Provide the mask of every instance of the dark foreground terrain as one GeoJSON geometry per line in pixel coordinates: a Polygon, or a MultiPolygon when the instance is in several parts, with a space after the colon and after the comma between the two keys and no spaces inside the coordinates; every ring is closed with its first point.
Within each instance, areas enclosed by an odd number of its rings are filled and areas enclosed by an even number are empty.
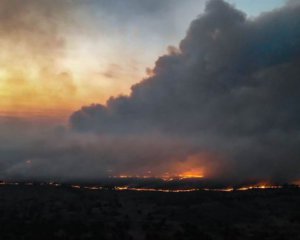
{"type": "Polygon", "coordinates": [[[276,240],[291,239],[295,240],[300,239],[300,188],[292,188],[223,192],[209,192],[203,191],[180,193],[146,192],[101,190],[73,189],[69,187],[31,186],[0,186],[0,239],[6,240],[15,239],[21,240],[74,239],[144,239],[148,240],[170,239],[194,240],[225,239],[232,240],[237,239],[241,240],[246,239],[257,240],[272,239],[276,240]]]}

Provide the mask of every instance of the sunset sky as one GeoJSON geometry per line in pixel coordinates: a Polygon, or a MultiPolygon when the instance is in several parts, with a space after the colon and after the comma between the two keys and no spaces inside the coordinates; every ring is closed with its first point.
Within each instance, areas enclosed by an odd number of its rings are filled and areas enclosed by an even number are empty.
{"type": "Polygon", "coordinates": [[[298,0],[183,0],[1,0],[0,8],[0,178],[92,179],[114,176],[174,176],[193,175],[226,182],[263,181],[295,182],[300,180],[300,97],[299,93],[300,85],[300,5],[298,0]]]}
{"type": "MultiPolygon", "coordinates": [[[[123,94],[128,95],[133,84],[139,82],[150,74],[158,57],[166,53],[168,46],[177,46],[184,37],[190,23],[193,19],[204,11],[205,0],[168,0],[160,1],[118,0],[114,1],[102,0],[91,0],[85,1],[73,0],[55,1],[17,0],[3,0],[0,4],[0,14],[1,20],[0,31],[1,35],[0,44],[1,48],[0,59],[0,116],[9,116],[20,117],[33,120],[43,118],[65,121],[72,112],[84,105],[95,103],[105,103],[109,97],[123,94]]],[[[271,10],[284,4],[284,0],[253,1],[249,0],[231,0],[232,3],[252,17],[256,16],[265,11],[271,10]]]]}

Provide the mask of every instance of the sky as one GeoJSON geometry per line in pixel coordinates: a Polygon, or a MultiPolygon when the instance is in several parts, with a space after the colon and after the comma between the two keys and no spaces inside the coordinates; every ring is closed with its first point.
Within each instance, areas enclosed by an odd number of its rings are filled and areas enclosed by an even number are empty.
{"type": "MultiPolygon", "coordinates": [[[[88,105],[92,103],[105,103],[111,96],[126,95],[130,94],[130,87],[147,76],[154,65],[157,57],[167,53],[168,46],[177,46],[184,36],[191,21],[204,11],[205,0],[186,0],[142,1],[132,0],[120,1],[95,0],[81,1],[77,0],[51,1],[44,0],[40,1],[29,0],[25,1],[15,0],[11,1],[5,0],[1,2],[0,18],[2,23],[0,29],[1,34],[0,75],[0,116],[24,118],[28,120],[46,120],[58,122],[66,122],[70,114],[84,105],[88,105]]],[[[230,2],[247,13],[250,17],[256,16],[265,11],[271,10],[284,4],[284,0],[251,1],[245,0],[231,0],[230,2]]]]}
{"type": "Polygon", "coordinates": [[[299,93],[300,19],[300,6],[298,1],[208,0],[163,0],[118,0],[114,1],[44,0],[2,0],[0,4],[0,132],[0,177],[12,179],[20,178],[61,180],[74,179],[95,179],[112,176],[170,176],[194,175],[226,182],[261,181],[294,182],[300,179],[299,143],[300,139],[299,93]]]}

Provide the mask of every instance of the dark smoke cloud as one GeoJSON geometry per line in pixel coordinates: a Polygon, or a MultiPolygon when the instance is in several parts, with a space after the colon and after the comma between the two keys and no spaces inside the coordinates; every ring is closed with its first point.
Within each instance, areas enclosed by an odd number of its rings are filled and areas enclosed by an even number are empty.
{"type": "Polygon", "coordinates": [[[49,128],[44,125],[36,126],[24,121],[9,119],[6,123],[2,121],[0,130],[2,134],[0,141],[0,171],[2,179],[46,179],[59,181],[70,180],[96,180],[103,177],[112,176],[123,174],[134,175],[141,175],[146,174],[150,169],[155,174],[164,174],[164,171],[170,167],[170,163],[179,161],[191,153],[192,144],[188,144],[179,139],[170,139],[160,135],[134,136],[117,137],[107,136],[103,137],[87,134],[84,135],[70,132],[63,127],[49,128]],[[165,159],[170,159],[170,162],[166,162],[165,159]]]}
{"type": "MultiPolygon", "coordinates": [[[[154,161],[146,156],[153,151],[151,144],[147,146],[147,134],[161,136],[171,142],[173,138],[180,139],[183,154],[177,158],[184,160],[188,156],[207,152],[214,153],[223,157],[214,159],[214,166],[231,166],[218,173],[218,177],[224,179],[274,179],[282,181],[300,179],[300,152],[299,148],[300,138],[300,80],[300,5],[294,3],[252,19],[247,19],[244,14],[222,0],[212,0],[207,3],[205,13],[192,22],[186,36],[181,42],[178,49],[172,47],[169,54],[159,58],[152,72],[152,76],[133,86],[131,95],[112,98],[105,105],[94,105],[82,108],[71,116],[70,122],[73,129],[80,132],[97,133],[100,139],[110,137],[118,140],[118,145],[128,146],[127,138],[135,138],[133,149],[124,149],[123,154],[113,158],[120,164],[133,162],[127,165],[128,169],[154,161]],[[141,149],[140,154],[134,154],[134,149],[141,149]],[[144,146],[139,139],[144,137],[144,146]]],[[[155,142],[162,146],[157,153],[159,161],[172,161],[177,155],[178,148],[164,148],[165,142],[158,138],[155,142]],[[168,154],[158,154],[162,148],[168,154]]],[[[110,153],[103,158],[109,157],[110,153]]]]}
{"type": "MultiPolygon", "coordinates": [[[[0,175],[4,178],[48,178],[56,180],[75,179],[94,179],[111,175],[126,174],[141,175],[151,170],[153,174],[160,175],[168,171],[181,171],[173,166],[202,166],[206,177],[226,181],[265,180],[292,181],[300,178],[300,152],[299,95],[300,6],[293,0],[283,8],[262,15],[255,19],[247,19],[244,14],[221,0],[213,0],[208,2],[205,13],[193,22],[179,47],[169,47],[169,54],[158,58],[154,69],[148,71],[150,76],[132,87],[132,95],[112,98],[104,105],[93,105],[85,107],[73,114],[70,119],[71,129],[60,127],[53,128],[43,125],[37,126],[23,120],[8,118],[0,118],[0,175]]],[[[38,18],[17,7],[19,0],[0,2],[10,14],[19,9],[16,15],[9,14],[11,20],[4,22],[0,28],[0,34],[11,34],[16,40],[26,32],[30,32],[31,21],[35,23],[35,32],[32,36],[32,43],[40,35],[46,36],[37,44],[30,46],[30,41],[23,42],[32,51],[40,53],[39,48],[46,49],[42,53],[52,55],[53,49],[60,49],[64,47],[63,42],[54,40],[62,37],[55,32],[63,22],[61,18],[41,12],[41,20],[45,17],[58,23],[45,35],[39,33],[45,26],[40,22],[31,20],[38,18]],[[22,26],[14,31],[8,32],[14,26],[22,26]],[[19,15],[21,19],[16,17],[14,21],[11,17],[19,15]],[[9,12],[8,6],[15,6],[9,12]]],[[[54,8],[65,10],[75,1],[55,1],[54,8]]],[[[37,8],[27,8],[36,13],[40,12],[33,10],[46,6],[35,1],[31,1],[37,8]]],[[[140,9],[146,9],[145,5],[141,2],[140,9]]],[[[125,21],[126,14],[119,17],[125,21]]],[[[152,11],[160,11],[161,7],[152,11]]]]}

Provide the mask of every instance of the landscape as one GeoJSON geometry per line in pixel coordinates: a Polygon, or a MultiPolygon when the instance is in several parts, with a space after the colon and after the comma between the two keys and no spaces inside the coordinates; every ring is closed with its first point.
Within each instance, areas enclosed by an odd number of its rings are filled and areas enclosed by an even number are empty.
{"type": "Polygon", "coordinates": [[[50,183],[34,184],[20,183],[0,186],[1,199],[0,212],[1,231],[0,235],[1,239],[139,239],[202,239],[206,240],[223,239],[276,239],[280,240],[287,239],[299,239],[300,215],[300,187],[287,185],[278,188],[260,187],[238,190],[207,190],[179,191],[129,190],[122,188],[112,188],[106,187],[102,188],[74,185],[50,183]]]}
{"type": "Polygon", "coordinates": [[[0,240],[32,240],[39,239],[84,240],[104,239],[111,240],[236,240],[300,240],[300,0],[89,0],[0,0],[0,240]]]}

